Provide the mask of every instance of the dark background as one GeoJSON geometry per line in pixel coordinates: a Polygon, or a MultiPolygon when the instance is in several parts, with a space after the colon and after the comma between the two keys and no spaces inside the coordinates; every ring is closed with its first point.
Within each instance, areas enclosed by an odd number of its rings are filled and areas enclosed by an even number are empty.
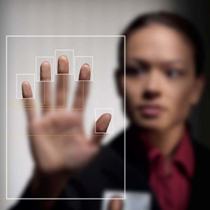
{"type": "Polygon", "coordinates": [[[195,136],[202,142],[209,146],[210,148],[210,92],[209,94],[210,86],[210,1],[206,0],[199,1],[191,0],[193,1],[188,1],[184,0],[186,1],[177,1],[177,6],[176,11],[181,14],[187,17],[193,21],[199,29],[203,37],[206,51],[206,55],[205,72],[207,80],[207,82],[203,97],[200,104],[198,106],[192,115],[191,120],[192,125],[195,136]]]}

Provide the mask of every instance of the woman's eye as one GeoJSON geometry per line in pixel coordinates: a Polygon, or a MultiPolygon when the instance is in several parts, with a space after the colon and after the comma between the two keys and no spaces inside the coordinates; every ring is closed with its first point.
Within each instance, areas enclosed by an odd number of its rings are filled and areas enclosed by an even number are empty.
{"type": "Polygon", "coordinates": [[[126,69],[126,74],[129,76],[136,76],[141,75],[146,73],[146,69],[145,69],[141,67],[136,68],[138,67],[132,67],[128,66],[126,69]]]}
{"type": "Polygon", "coordinates": [[[181,76],[182,74],[182,72],[180,70],[176,69],[167,69],[166,74],[169,78],[176,78],[181,76]]]}

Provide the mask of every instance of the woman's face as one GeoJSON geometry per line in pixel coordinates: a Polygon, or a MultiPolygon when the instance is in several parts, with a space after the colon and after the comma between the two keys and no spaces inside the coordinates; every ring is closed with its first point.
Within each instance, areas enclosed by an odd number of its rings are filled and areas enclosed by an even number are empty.
{"type": "Polygon", "coordinates": [[[186,38],[179,32],[169,27],[159,24],[152,24],[134,32],[127,41],[126,78],[121,77],[120,82],[122,88],[124,88],[124,80],[126,84],[125,88],[126,92],[127,110],[128,115],[132,122],[144,128],[160,130],[167,129],[180,124],[184,124],[188,116],[192,106],[196,104],[198,101],[202,91],[203,81],[202,77],[196,77],[195,75],[194,54],[192,46],[186,38]]]}

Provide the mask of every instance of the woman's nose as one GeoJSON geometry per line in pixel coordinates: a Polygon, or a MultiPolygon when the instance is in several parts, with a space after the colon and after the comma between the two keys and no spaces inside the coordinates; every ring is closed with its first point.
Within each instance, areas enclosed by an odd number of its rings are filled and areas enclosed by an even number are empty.
{"type": "Polygon", "coordinates": [[[152,72],[148,75],[147,80],[145,83],[145,88],[143,94],[144,98],[147,99],[153,99],[160,96],[161,94],[161,86],[160,82],[161,83],[158,73],[153,71],[154,72],[150,71],[152,72]]]}

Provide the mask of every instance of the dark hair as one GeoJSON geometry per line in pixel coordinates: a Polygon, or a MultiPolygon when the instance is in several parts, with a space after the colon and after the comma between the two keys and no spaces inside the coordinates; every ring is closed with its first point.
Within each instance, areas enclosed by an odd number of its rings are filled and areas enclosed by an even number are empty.
{"type": "MultiPolygon", "coordinates": [[[[197,76],[201,75],[204,71],[204,52],[203,41],[196,27],[187,19],[177,14],[171,12],[161,11],[159,12],[153,12],[138,16],[136,19],[129,24],[122,34],[126,36],[128,42],[129,38],[135,31],[145,27],[146,26],[156,23],[168,26],[182,33],[190,42],[194,50],[194,58],[195,62],[196,76],[197,76]]],[[[124,42],[122,38],[120,41],[118,52],[118,57],[119,67],[122,68],[124,64],[124,42]]]]}

